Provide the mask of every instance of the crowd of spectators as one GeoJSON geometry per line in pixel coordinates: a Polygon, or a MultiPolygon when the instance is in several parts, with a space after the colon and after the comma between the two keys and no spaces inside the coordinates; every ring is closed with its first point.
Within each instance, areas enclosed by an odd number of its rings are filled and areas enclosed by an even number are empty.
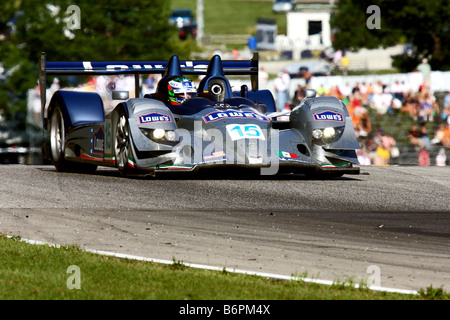
{"type": "MultiPolygon", "coordinates": [[[[370,114],[374,114],[377,119],[384,117],[395,117],[400,114],[407,114],[413,124],[408,134],[410,146],[417,152],[417,160],[419,165],[431,165],[430,152],[431,147],[442,148],[435,160],[435,165],[445,165],[445,151],[450,149],[450,92],[446,95],[443,104],[440,106],[438,101],[425,82],[418,88],[408,88],[403,81],[396,81],[391,85],[383,84],[380,80],[373,83],[357,83],[352,86],[345,82],[340,86],[320,87],[316,88],[317,94],[321,96],[334,96],[343,101],[346,105],[352,120],[355,132],[361,146],[357,153],[361,164],[366,165],[388,165],[394,163],[400,153],[396,138],[386,131],[394,128],[374,128],[370,114]],[[433,129],[428,132],[427,127],[433,129]]],[[[299,86],[292,97],[291,106],[296,106],[302,97],[300,93],[303,88],[299,86]]]]}

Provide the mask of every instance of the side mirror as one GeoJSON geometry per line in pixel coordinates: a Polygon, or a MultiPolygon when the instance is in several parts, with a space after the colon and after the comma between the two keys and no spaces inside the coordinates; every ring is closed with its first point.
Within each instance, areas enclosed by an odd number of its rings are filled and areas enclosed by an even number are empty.
{"type": "Polygon", "coordinates": [[[304,92],[305,98],[312,98],[316,96],[316,91],[313,89],[305,89],[304,92]]]}
{"type": "Polygon", "coordinates": [[[112,99],[115,100],[125,100],[129,99],[129,92],[127,91],[112,91],[112,99]]]}
{"type": "Polygon", "coordinates": [[[304,92],[304,97],[298,105],[292,110],[294,111],[302,106],[303,102],[308,99],[316,97],[316,91],[313,89],[305,89],[304,92]]]}

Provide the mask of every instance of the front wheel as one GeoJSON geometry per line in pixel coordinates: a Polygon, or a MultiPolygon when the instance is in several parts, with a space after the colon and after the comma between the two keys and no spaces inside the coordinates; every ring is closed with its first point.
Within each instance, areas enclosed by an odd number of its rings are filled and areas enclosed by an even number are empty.
{"type": "Polygon", "coordinates": [[[125,111],[119,110],[117,115],[115,124],[114,151],[116,163],[116,167],[117,167],[121,176],[125,176],[130,173],[131,173],[132,169],[129,164],[129,161],[131,149],[131,140],[129,124],[125,111]]]}

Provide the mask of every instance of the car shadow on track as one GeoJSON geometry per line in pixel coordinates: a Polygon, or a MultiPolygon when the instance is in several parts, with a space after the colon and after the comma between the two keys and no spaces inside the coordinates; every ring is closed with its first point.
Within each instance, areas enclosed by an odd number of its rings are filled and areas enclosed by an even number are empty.
{"type": "Polygon", "coordinates": [[[53,166],[38,167],[38,170],[45,172],[52,172],[63,175],[86,175],[93,176],[114,177],[122,179],[153,180],[239,180],[265,180],[269,181],[280,180],[303,180],[308,181],[313,180],[331,181],[335,180],[342,181],[360,181],[361,179],[356,175],[345,175],[341,177],[337,177],[315,176],[315,175],[287,173],[279,172],[273,175],[267,175],[261,174],[261,169],[235,168],[226,168],[214,169],[204,168],[200,170],[192,172],[157,172],[156,174],[148,173],[139,173],[125,177],[121,177],[118,170],[114,168],[100,167],[93,173],[75,173],[65,172],[63,173],[57,172],[53,166]]]}

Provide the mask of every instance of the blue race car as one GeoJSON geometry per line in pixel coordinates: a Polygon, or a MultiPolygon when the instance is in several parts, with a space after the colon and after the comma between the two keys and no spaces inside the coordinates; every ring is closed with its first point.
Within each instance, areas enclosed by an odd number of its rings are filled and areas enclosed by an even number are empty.
{"type": "Polygon", "coordinates": [[[315,90],[306,90],[306,98],[292,110],[277,113],[272,93],[268,90],[258,90],[258,53],[250,60],[222,60],[217,54],[209,61],[181,61],[175,54],[169,61],[73,62],[48,62],[43,52],[40,62],[40,75],[43,123],[47,139],[43,146],[44,157],[50,159],[58,171],[94,172],[98,166],[117,167],[122,176],[137,174],[154,174],[167,171],[197,172],[207,167],[222,170],[242,168],[249,171],[256,169],[261,175],[271,175],[281,173],[300,173],[312,176],[333,178],[348,174],[360,174],[355,150],[361,148],[355,136],[351,118],[344,103],[333,97],[316,97],[315,90]],[[126,74],[135,76],[135,92],[140,93],[139,74],[162,74],[156,92],[142,97],[129,98],[129,93],[122,91],[112,92],[112,98],[120,100],[110,112],[106,112],[100,95],[95,92],[86,92],[59,90],[54,93],[47,108],[45,98],[46,75],[117,75],[126,74]],[[250,75],[251,90],[247,85],[242,85],[239,91],[234,91],[225,75],[250,75]],[[185,75],[204,75],[196,89],[185,75]]]}

